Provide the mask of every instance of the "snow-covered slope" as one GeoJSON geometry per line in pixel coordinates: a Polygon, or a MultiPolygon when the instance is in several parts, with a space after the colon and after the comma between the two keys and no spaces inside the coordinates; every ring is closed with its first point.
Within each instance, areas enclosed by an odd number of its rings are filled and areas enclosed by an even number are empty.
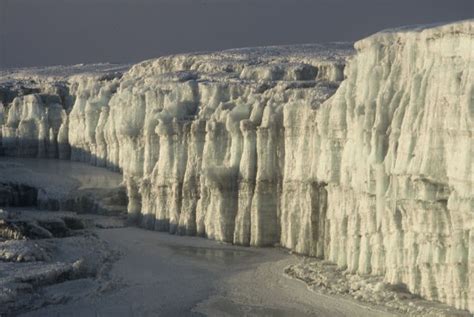
{"type": "Polygon", "coordinates": [[[280,244],[297,252],[329,259],[355,272],[385,275],[387,282],[407,284],[414,293],[474,311],[472,255],[474,246],[473,148],[474,84],[474,20],[443,25],[408,28],[381,32],[356,43],[357,54],[351,57],[343,74],[346,58],[354,54],[347,44],[313,45],[232,50],[214,53],[190,54],[165,57],[140,63],[123,74],[84,74],[67,77],[60,86],[57,80],[42,79],[37,87],[30,91],[6,80],[0,90],[3,149],[7,155],[69,158],[123,171],[129,197],[129,213],[145,227],[175,233],[204,236],[237,244],[260,246],[280,244]]]}

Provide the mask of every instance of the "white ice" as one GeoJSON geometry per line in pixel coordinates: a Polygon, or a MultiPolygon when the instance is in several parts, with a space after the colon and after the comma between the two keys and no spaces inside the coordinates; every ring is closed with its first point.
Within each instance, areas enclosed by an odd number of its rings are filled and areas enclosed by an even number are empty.
{"type": "Polygon", "coordinates": [[[128,213],[144,227],[175,233],[201,236],[242,245],[264,246],[278,244],[298,252],[330,260],[352,272],[380,275],[389,283],[405,283],[411,292],[461,308],[474,310],[472,251],[474,244],[473,144],[474,66],[474,20],[447,24],[384,31],[357,42],[355,54],[346,43],[234,50],[212,53],[186,54],[159,58],[134,65],[122,75],[114,71],[110,75],[88,73],[57,79],[37,78],[31,90],[6,80],[0,93],[3,105],[2,146],[5,154],[14,156],[55,157],[85,162],[122,172],[129,199],[128,213]]]}

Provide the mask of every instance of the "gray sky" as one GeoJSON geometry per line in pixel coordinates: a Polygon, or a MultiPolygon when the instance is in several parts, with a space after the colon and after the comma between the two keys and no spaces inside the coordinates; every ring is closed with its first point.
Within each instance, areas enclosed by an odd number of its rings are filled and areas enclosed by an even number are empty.
{"type": "Polygon", "coordinates": [[[354,41],[385,28],[403,25],[459,20],[474,17],[474,0],[250,0],[29,0],[0,0],[0,67],[88,63],[95,62],[134,62],[172,53],[279,44],[306,43],[337,41],[354,41]]]}

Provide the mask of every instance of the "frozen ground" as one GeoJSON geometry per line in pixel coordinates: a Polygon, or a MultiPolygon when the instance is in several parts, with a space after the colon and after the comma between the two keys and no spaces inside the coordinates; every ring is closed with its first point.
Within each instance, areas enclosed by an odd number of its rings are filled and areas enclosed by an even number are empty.
{"type": "Polygon", "coordinates": [[[107,277],[109,265],[116,259],[118,253],[103,240],[99,238],[92,229],[98,227],[104,227],[104,221],[110,219],[103,216],[82,216],[69,212],[54,212],[10,208],[2,211],[2,218],[0,222],[0,234],[5,234],[5,226],[22,227],[18,224],[33,226],[42,233],[47,233],[46,237],[31,236],[26,234],[19,239],[5,240],[0,240],[0,316],[8,316],[53,304],[65,302],[71,299],[102,291],[108,287],[107,277]]]}
{"type": "Polygon", "coordinates": [[[120,198],[121,188],[121,175],[106,170],[78,163],[55,160],[13,159],[0,158],[0,205],[5,209],[0,209],[0,315],[13,315],[47,305],[61,303],[77,297],[88,296],[103,291],[110,286],[105,280],[109,266],[119,254],[95,234],[94,228],[112,228],[124,226],[121,218],[86,214],[81,213],[104,212],[120,214],[125,209],[126,199],[120,198]],[[78,210],[81,214],[69,211],[49,211],[34,209],[38,205],[64,210],[78,210]]]}
{"type": "Polygon", "coordinates": [[[301,283],[283,276],[283,269],[288,265],[297,263],[299,258],[277,249],[259,249],[238,247],[198,238],[181,237],[129,227],[129,228],[98,230],[97,235],[115,249],[119,250],[122,255],[109,272],[110,279],[109,284],[118,286],[98,295],[81,297],[62,304],[46,307],[24,314],[24,316],[194,316],[202,315],[219,316],[390,316],[385,313],[360,306],[356,303],[339,298],[313,294],[301,283]]]}
{"type": "MultiPolygon", "coordinates": [[[[361,304],[337,292],[332,295],[311,292],[305,285],[284,275],[285,268],[301,266],[302,258],[288,253],[281,249],[239,247],[198,238],[176,236],[130,227],[109,229],[94,229],[87,236],[43,241],[42,248],[59,250],[65,264],[35,266],[30,274],[37,280],[49,280],[35,296],[21,297],[17,304],[23,305],[23,316],[197,316],[384,316],[403,315],[400,310],[387,311],[379,306],[361,304]],[[90,264],[81,264],[89,269],[87,274],[76,269],[78,257],[100,259],[90,264]],[[73,277],[62,282],[60,277],[65,271],[73,277]],[[118,260],[112,263],[118,253],[118,260]]],[[[31,262],[20,263],[0,262],[8,272],[14,272],[14,277],[27,265],[32,266],[31,262]]],[[[453,316],[453,314],[442,314],[443,310],[424,310],[417,313],[430,316],[438,315],[453,316]]],[[[342,288],[345,284],[333,279],[334,288],[342,288]]],[[[325,288],[318,289],[313,286],[313,290],[322,291],[325,288]]],[[[368,285],[361,279],[360,284],[368,285]]],[[[456,311],[444,310],[451,313],[456,311]]]]}
{"type": "MultiPolygon", "coordinates": [[[[235,316],[239,315],[278,316],[378,316],[382,313],[339,298],[311,294],[303,284],[283,276],[284,267],[300,262],[299,258],[279,249],[262,249],[239,247],[198,238],[181,237],[130,227],[124,227],[120,219],[111,217],[63,212],[42,211],[24,207],[8,207],[0,215],[7,224],[21,222],[33,224],[51,232],[48,239],[0,240],[0,314],[34,316],[123,316],[188,315],[235,316]]],[[[82,189],[95,189],[114,188],[120,184],[119,175],[79,163],[61,161],[10,159],[1,159],[0,164],[2,171],[0,181],[21,184],[44,189],[47,193],[67,196],[82,189]]]]}

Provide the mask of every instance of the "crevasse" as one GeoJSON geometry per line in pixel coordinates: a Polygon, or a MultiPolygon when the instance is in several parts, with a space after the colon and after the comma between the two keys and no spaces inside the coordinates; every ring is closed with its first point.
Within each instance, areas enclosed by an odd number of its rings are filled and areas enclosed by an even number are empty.
{"type": "Polygon", "coordinates": [[[232,50],[214,53],[190,54],[165,57],[137,64],[123,74],[81,74],[61,80],[42,77],[34,90],[9,84],[1,91],[0,117],[3,153],[15,156],[56,157],[81,161],[122,171],[129,198],[128,214],[144,227],[178,234],[197,235],[242,245],[263,246],[279,244],[300,253],[331,260],[353,272],[382,275],[391,283],[405,283],[412,292],[474,312],[474,228],[473,159],[474,75],[474,19],[445,25],[406,28],[381,32],[355,43],[356,54],[345,44],[312,45],[232,50]]]}

